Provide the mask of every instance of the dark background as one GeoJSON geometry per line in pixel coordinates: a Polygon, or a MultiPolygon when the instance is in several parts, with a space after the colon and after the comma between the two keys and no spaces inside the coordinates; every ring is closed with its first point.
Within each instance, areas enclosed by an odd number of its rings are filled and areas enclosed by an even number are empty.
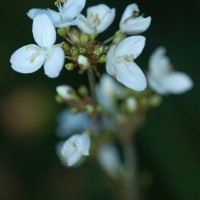
{"type": "MultiPolygon", "coordinates": [[[[72,200],[113,199],[105,183],[97,166],[93,161],[89,161],[79,168],[71,169],[63,168],[55,154],[55,144],[59,141],[54,132],[56,125],[56,115],[64,107],[55,103],[55,87],[63,82],[72,85],[83,78],[78,75],[74,78],[75,73],[63,70],[61,77],[57,79],[50,79],[45,76],[42,69],[33,74],[25,75],[17,73],[11,69],[9,61],[11,55],[15,50],[24,45],[34,43],[31,31],[32,22],[25,14],[31,8],[50,8],[55,9],[51,0],[40,0],[20,1],[15,0],[11,1],[1,1],[0,8],[0,113],[0,200],[7,200],[72,200]]],[[[135,2],[147,16],[152,16],[152,23],[149,29],[144,34],[148,40],[141,56],[137,59],[137,63],[147,69],[148,57],[157,46],[164,45],[167,49],[168,54],[176,69],[185,72],[191,76],[194,82],[194,88],[185,94],[164,97],[162,105],[148,113],[145,127],[141,131],[136,138],[136,148],[138,156],[138,163],[141,175],[141,180],[143,184],[142,195],[145,200],[200,200],[200,108],[199,104],[200,90],[200,64],[199,60],[200,54],[200,29],[200,3],[196,0],[192,0],[186,3],[180,0],[171,0],[165,1],[153,0],[149,1],[139,0],[135,2]]],[[[114,24],[100,38],[108,37],[118,29],[118,22],[125,7],[134,1],[107,0],[103,1],[87,0],[87,6],[104,3],[117,9],[117,15],[114,24]]]]}

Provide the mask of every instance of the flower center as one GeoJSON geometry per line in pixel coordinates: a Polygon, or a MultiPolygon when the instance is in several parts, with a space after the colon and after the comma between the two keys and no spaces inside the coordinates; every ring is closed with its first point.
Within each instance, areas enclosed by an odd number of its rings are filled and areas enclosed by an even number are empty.
{"type": "Polygon", "coordinates": [[[93,13],[89,15],[88,18],[88,22],[91,27],[95,27],[99,25],[101,22],[99,17],[98,14],[94,15],[93,13]]]}

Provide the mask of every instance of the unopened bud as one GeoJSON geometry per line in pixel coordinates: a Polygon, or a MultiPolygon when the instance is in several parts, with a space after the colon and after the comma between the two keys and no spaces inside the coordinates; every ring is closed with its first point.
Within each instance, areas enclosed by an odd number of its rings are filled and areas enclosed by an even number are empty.
{"type": "Polygon", "coordinates": [[[80,44],[84,46],[86,46],[90,38],[89,37],[86,33],[82,32],[80,34],[80,44]]]}
{"type": "Polygon", "coordinates": [[[92,105],[88,104],[88,106],[87,104],[85,108],[87,113],[92,114],[94,111],[94,107],[92,105]]]}
{"type": "Polygon", "coordinates": [[[78,48],[73,46],[73,47],[70,48],[70,53],[73,57],[78,55],[79,51],[79,49],[78,48]]]}
{"type": "Polygon", "coordinates": [[[69,30],[69,27],[65,27],[67,28],[58,28],[57,31],[58,35],[62,37],[66,35],[69,30]]]}
{"type": "Polygon", "coordinates": [[[77,43],[81,42],[80,41],[80,33],[77,29],[73,28],[72,27],[68,33],[69,38],[74,42],[77,43]]]}
{"type": "Polygon", "coordinates": [[[90,64],[87,57],[83,56],[84,55],[79,55],[78,58],[78,63],[81,67],[81,68],[85,70],[86,69],[90,66],[90,64]]]}
{"type": "Polygon", "coordinates": [[[137,109],[137,103],[138,105],[136,98],[132,97],[130,97],[126,99],[126,105],[128,112],[132,113],[136,111],[137,109]]]}
{"type": "Polygon", "coordinates": [[[93,55],[98,56],[100,56],[102,53],[104,49],[104,46],[102,45],[96,45],[93,52],[93,55]]]}
{"type": "Polygon", "coordinates": [[[68,71],[72,71],[75,67],[75,64],[71,63],[69,63],[65,65],[65,67],[68,71]]]}
{"type": "Polygon", "coordinates": [[[81,54],[85,54],[87,51],[88,50],[82,47],[79,48],[79,53],[81,54]]]}
{"type": "Polygon", "coordinates": [[[98,60],[98,63],[105,63],[106,61],[106,55],[102,55],[98,60]]]}
{"type": "Polygon", "coordinates": [[[78,90],[78,93],[82,96],[86,96],[90,93],[89,92],[86,86],[82,85],[81,85],[78,90]]]}
{"type": "Polygon", "coordinates": [[[116,44],[117,44],[122,41],[122,40],[126,38],[126,34],[122,33],[123,32],[119,31],[115,34],[114,40],[113,38],[113,43],[116,44]]]}
{"type": "Polygon", "coordinates": [[[57,94],[63,99],[66,100],[73,100],[77,99],[77,95],[73,88],[71,86],[65,85],[59,85],[61,86],[57,86],[56,89],[57,94]]]}
{"type": "Polygon", "coordinates": [[[70,51],[70,45],[68,43],[64,42],[63,41],[62,46],[63,50],[67,52],[70,51]]]}

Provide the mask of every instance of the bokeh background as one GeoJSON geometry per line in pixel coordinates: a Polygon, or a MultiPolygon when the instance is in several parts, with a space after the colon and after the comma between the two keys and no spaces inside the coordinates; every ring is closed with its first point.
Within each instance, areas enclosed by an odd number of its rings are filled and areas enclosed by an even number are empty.
{"type": "MultiPolygon", "coordinates": [[[[65,83],[76,86],[78,80],[86,80],[79,75],[74,78],[73,72],[63,71],[61,76],[57,79],[50,79],[45,76],[42,69],[32,74],[23,75],[12,70],[9,63],[10,55],[18,48],[26,44],[34,43],[31,31],[32,22],[25,14],[31,8],[54,8],[54,1],[50,0],[14,0],[10,1],[1,1],[0,8],[0,126],[0,200],[71,200],[114,199],[105,183],[98,167],[93,161],[87,161],[81,168],[67,169],[61,165],[55,153],[55,145],[59,139],[55,136],[56,116],[64,107],[55,103],[55,87],[60,84],[65,83]]],[[[200,38],[200,4],[198,0],[192,0],[186,3],[180,0],[170,0],[166,1],[154,0],[149,1],[139,0],[135,1],[125,0],[87,0],[87,6],[104,3],[117,9],[117,15],[115,21],[102,38],[109,36],[117,30],[119,21],[123,11],[128,4],[135,2],[147,16],[152,16],[152,23],[149,29],[144,34],[147,38],[146,46],[142,55],[137,59],[137,63],[147,69],[148,57],[156,47],[162,45],[167,48],[168,54],[176,69],[188,73],[194,81],[194,89],[182,95],[166,96],[161,106],[148,113],[145,126],[136,137],[136,149],[138,157],[138,165],[141,175],[141,182],[143,183],[142,194],[144,200],[200,200],[200,107],[199,103],[200,91],[200,38]]]]}

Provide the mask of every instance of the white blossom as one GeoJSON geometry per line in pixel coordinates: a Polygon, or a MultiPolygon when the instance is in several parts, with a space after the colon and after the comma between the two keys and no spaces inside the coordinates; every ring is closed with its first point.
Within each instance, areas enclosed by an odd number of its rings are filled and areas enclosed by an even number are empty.
{"type": "Polygon", "coordinates": [[[101,77],[100,81],[96,87],[96,92],[99,103],[107,110],[112,110],[115,105],[116,101],[123,98],[125,95],[124,87],[116,81],[110,76],[106,74],[103,74],[101,77]]]}
{"type": "Polygon", "coordinates": [[[117,178],[117,176],[119,176],[122,171],[122,165],[120,159],[119,153],[117,149],[114,145],[110,143],[106,143],[107,144],[102,144],[97,153],[97,159],[100,165],[104,171],[113,178],[117,178]]]}
{"type": "Polygon", "coordinates": [[[138,34],[143,32],[147,30],[150,25],[151,21],[151,17],[144,17],[139,15],[140,10],[139,9],[137,4],[133,3],[133,4],[128,5],[125,10],[122,16],[120,23],[120,29],[121,31],[126,33],[130,35],[138,34]]]}
{"type": "Polygon", "coordinates": [[[110,9],[107,5],[101,4],[94,6],[88,8],[87,11],[87,17],[86,17],[81,14],[77,17],[76,24],[81,30],[87,34],[96,34],[100,33],[104,31],[110,26],[113,21],[115,17],[115,9],[110,9]]]}
{"type": "Polygon", "coordinates": [[[59,27],[61,28],[70,26],[75,25],[75,21],[77,16],[78,16],[85,6],[86,0],[66,0],[63,4],[63,6],[59,0],[57,2],[58,10],[59,12],[49,9],[41,9],[35,8],[28,11],[27,15],[32,19],[34,19],[35,16],[39,14],[45,14],[49,16],[49,17],[52,21],[55,27],[59,27]]]}
{"type": "Polygon", "coordinates": [[[148,80],[149,84],[157,93],[162,94],[180,94],[185,92],[193,87],[193,83],[190,77],[186,74],[182,72],[174,71],[173,70],[171,66],[169,58],[165,55],[166,51],[164,47],[158,47],[153,53],[150,58],[149,63],[149,67],[148,80]]]}
{"type": "Polygon", "coordinates": [[[80,112],[76,114],[72,114],[69,110],[63,110],[58,116],[58,124],[56,130],[56,134],[60,137],[65,137],[70,135],[70,134],[82,132],[88,128],[89,128],[90,124],[90,119],[88,115],[86,113],[80,112]]]}
{"type": "Polygon", "coordinates": [[[81,134],[74,135],[67,139],[64,143],[60,144],[57,150],[59,152],[57,152],[60,158],[64,165],[68,166],[72,166],[78,163],[84,156],[88,156],[91,143],[90,138],[86,132],[85,132],[81,134]]]}
{"type": "Polygon", "coordinates": [[[137,64],[133,61],[140,55],[144,47],[145,43],[145,38],[142,36],[132,36],[125,39],[118,44],[116,45],[111,46],[107,54],[106,70],[108,74],[112,75],[113,76],[120,82],[127,87],[133,89],[133,90],[142,91],[146,88],[147,83],[144,74],[137,64]]]}
{"type": "Polygon", "coordinates": [[[33,23],[32,29],[33,35],[35,42],[39,45],[31,44],[27,45],[20,48],[12,54],[10,61],[11,62],[11,66],[15,71],[26,74],[27,73],[31,73],[37,71],[44,63],[44,68],[45,74],[51,78],[54,78],[58,76],[63,66],[64,62],[64,53],[61,47],[52,44],[54,44],[56,40],[56,32],[54,27],[47,15],[43,14],[44,15],[38,15],[34,18],[33,23]]]}

